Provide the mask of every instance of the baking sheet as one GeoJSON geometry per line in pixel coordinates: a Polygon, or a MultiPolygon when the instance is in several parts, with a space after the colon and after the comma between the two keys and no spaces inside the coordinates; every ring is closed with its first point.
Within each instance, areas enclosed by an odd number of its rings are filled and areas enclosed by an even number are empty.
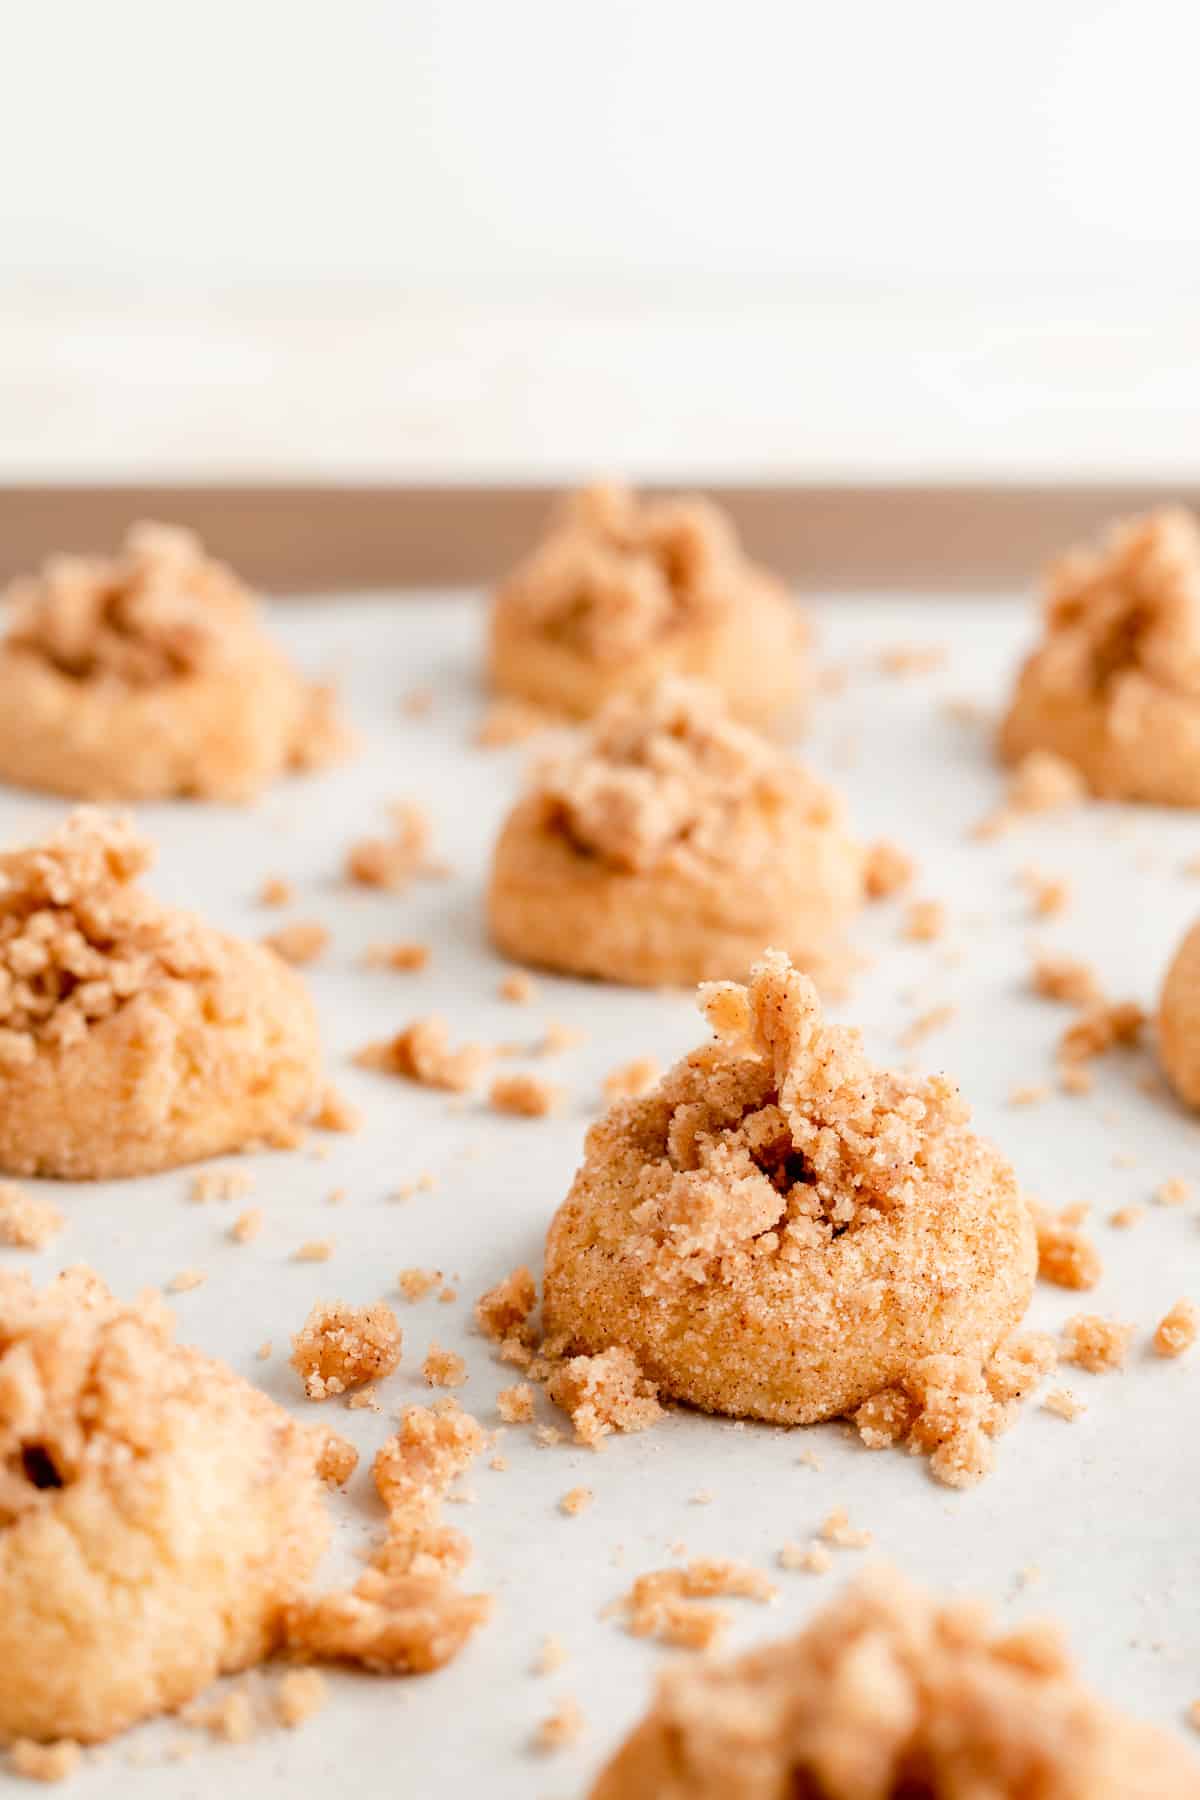
{"type": "MultiPolygon", "coordinates": [[[[496,1594],[496,1616],[452,1667],[428,1679],[386,1680],[331,1672],[327,1708],[295,1735],[271,1728],[244,1746],[215,1745],[167,1720],[90,1755],[80,1782],[94,1795],[322,1794],[575,1796],[642,1709],[661,1653],[598,1615],[641,1572],[688,1553],[739,1556],[773,1570],[780,1596],[771,1609],[733,1601],[732,1649],[796,1627],[870,1556],[887,1557],[924,1582],[988,1596],[1007,1618],[1048,1610],[1066,1621],[1087,1677],[1118,1704],[1175,1726],[1200,1690],[1199,1552],[1192,1517],[1200,1458],[1193,1432],[1200,1353],[1170,1364],[1147,1354],[1147,1334],[1181,1293],[1200,1299],[1198,1206],[1158,1207],[1152,1193],[1169,1176],[1200,1177],[1200,1129],[1162,1093],[1143,1092],[1150,1056],[1125,1053],[1098,1063],[1095,1094],[1013,1109],[1013,1086],[1052,1080],[1052,1045],[1068,1014],[1027,992],[1030,939],[1092,959],[1112,995],[1151,1002],[1177,936],[1200,909],[1200,883],[1183,868],[1200,850],[1200,818],[1099,807],[1033,818],[995,842],[972,842],[968,829],[1000,796],[984,730],[950,714],[948,699],[975,699],[994,709],[1033,618],[1004,596],[958,602],[879,594],[814,604],[824,659],[850,668],[845,691],[822,698],[802,749],[814,768],[843,785],[858,832],[896,837],[922,865],[913,894],[946,903],[949,931],[932,946],[900,941],[900,905],[872,907],[855,938],[870,964],[836,1014],[861,1024],[874,1055],[900,1059],[899,1037],[917,1013],[954,1003],[957,1019],[911,1053],[924,1066],[951,1070],[1028,1187],[1048,1202],[1089,1201],[1106,1273],[1086,1297],[1039,1285],[1028,1323],[1051,1330],[1080,1308],[1124,1318],[1139,1328],[1129,1368],[1119,1376],[1059,1375],[1088,1408],[1074,1425],[1027,1405],[983,1485],[961,1494],[932,1483],[923,1460],[865,1450],[839,1425],[784,1431],[673,1412],[657,1430],[588,1450],[535,1447],[527,1427],[505,1432],[506,1473],[480,1463],[465,1483],[474,1500],[448,1512],[476,1543],[468,1584],[496,1594]],[[782,1543],[807,1538],[835,1505],[875,1536],[870,1552],[839,1552],[822,1578],[774,1567],[782,1543]],[[548,1758],[528,1748],[536,1723],[567,1693],[579,1700],[588,1728],[579,1746],[548,1758]],[[1035,923],[1017,873],[1027,865],[1071,880],[1073,901],[1061,918],[1035,923]],[[945,668],[905,680],[878,672],[877,651],[895,644],[945,645],[945,668]],[[531,1672],[540,1641],[555,1633],[570,1657],[552,1677],[531,1672]],[[585,1515],[561,1515],[558,1497],[582,1483],[596,1495],[585,1515]],[[1140,1225],[1121,1233],[1106,1217],[1131,1201],[1146,1207],[1140,1225]]],[[[321,1012],[330,1074],[366,1114],[360,1136],[313,1138],[303,1151],[244,1159],[256,1186],[245,1202],[193,1204],[188,1170],[141,1181],[51,1187],[70,1223],[45,1254],[0,1253],[43,1279],[70,1262],[89,1261],[122,1293],[203,1268],[207,1284],[175,1298],[180,1337],[222,1357],[299,1414],[314,1417],[287,1362],[288,1339],[316,1298],[392,1299],[406,1332],[402,1368],[381,1387],[382,1415],[326,1403],[329,1418],[364,1454],[347,1494],[330,1498],[338,1535],[323,1576],[350,1575],[380,1522],[368,1465],[400,1405],[429,1398],[419,1366],[434,1339],[466,1356],[471,1378],[458,1397],[491,1426],[496,1391],[514,1378],[469,1326],[475,1296],[519,1261],[537,1265],[544,1226],[569,1184],[607,1070],[636,1054],[673,1058],[704,1035],[690,999],[538,977],[538,1003],[517,1007],[496,997],[505,966],[484,941],[480,900],[490,848],[527,752],[476,749],[481,611],[471,597],[428,596],[393,605],[380,596],[276,608],[274,626],[301,663],[339,675],[365,747],[347,767],[285,785],[251,812],[189,806],[145,808],[143,822],[162,847],[155,888],[234,930],[260,934],[293,917],[323,920],[334,942],[309,977],[321,1012]],[[571,1103],[557,1119],[522,1121],[350,1066],[354,1049],[433,1009],[447,1014],[454,1039],[535,1042],[550,1018],[583,1028],[587,1041],[555,1058],[511,1061],[564,1083],[571,1103]],[[452,876],[391,896],[347,888],[338,877],[348,843],[383,826],[385,803],[405,796],[427,805],[452,876]],[[425,972],[401,976],[362,968],[367,943],[399,936],[427,939],[434,951],[425,972]],[[398,1299],[395,1274],[410,1264],[446,1270],[457,1303],[398,1299]],[[294,881],[298,900],[286,913],[260,907],[254,895],[268,873],[294,881]],[[238,1247],[225,1234],[243,1204],[266,1211],[263,1236],[238,1247]],[[333,1239],[327,1264],[293,1261],[303,1241],[333,1239]],[[429,716],[406,715],[402,696],[429,687],[429,716]],[[433,1187],[398,1202],[396,1189],[429,1173],[433,1187]]],[[[0,796],[0,838],[26,837],[61,811],[43,797],[0,796]]],[[[539,1395],[539,1419],[564,1423],[539,1395]]]]}

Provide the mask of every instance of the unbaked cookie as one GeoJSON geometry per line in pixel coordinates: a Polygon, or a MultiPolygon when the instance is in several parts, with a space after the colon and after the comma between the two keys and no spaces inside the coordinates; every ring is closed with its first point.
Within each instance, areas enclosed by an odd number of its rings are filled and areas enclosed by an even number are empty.
{"type": "Polygon", "coordinates": [[[864,898],[865,856],[846,831],[840,800],[785,751],[730,718],[712,688],[672,677],[644,697],[615,697],[576,741],[543,760],[502,832],[495,855],[488,911],[497,947],[516,960],[582,975],[644,985],[744,976],[766,943],[783,944],[797,965],[832,978],[845,962],[845,931],[864,898]]]}
{"type": "Polygon", "coordinates": [[[590,715],[615,693],[642,688],[666,672],[701,676],[720,688],[734,712],[759,724],[798,705],[808,687],[807,633],[802,616],[782,582],[746,558],[722,510],[699,498],[640,500],[625,488],[597,486],[570,497],[537,549],[500,585],[491,614],[489,665],[493,688],[559,714],[590,715]]]}
{"type": "Polygon", "coordinates": [[[0,1171],[97,1179],[145,1173],[236,1149],[292,1130],[315,1096],[319,1058],[315,1011],[300,978],[271,950],[221,933],[193,916],[155,901],[138,883],[153,854],[127,821],[85,807],[39,845],[0,855],[0,1171]]]}
{"type": "Polygon", "coordinates": [[[1165,1070],[1180,1097],[1191,1107],[1200,1107],[1200,921],[1183,936],[1168,969],[1161,994],[1158,1022],[1159,1053],[1165,1070]]]}
{"type": "Polygon", "coordinates": [[[246,802],[287,769],[314,767],[342,754],[348,742],[330,689],[301,679],[263,630],[255,599],[228,567],[205,557],[197,540],[184,530],[146,524],[133,527],[117,557],[55,557],[38,574],[14,582],[9,592],[11,618],[0,651],[0,780],[82,799],[135,801],[182,796],[246,802]]]}
{"type": "Polygon", "coordinates": [[[1112,1711],[1080,1684],[1057,1628],[1035,1622],[998,1634],[978,1607],[938,1603],[893,1572],[880,1568],[851,1585],[798,1636],[762,1646],[730,1662],[696,1662],[663,1672],[649,1713],[601,1774],[590,1800],[897,1800],[1122,1800],[1192,1800],[1200,1791],[1200,1764],[1173,1738],[1112,1711]]]}
{"type": "Polygon", "coordinates": [[[89,1271],[76,1269],[37,1293],[23,1276],[0,1272],[0,1668],[0,1742],[15,1738],[101,1740],[152,1714],[179,1706],[219,1674],[256,1663],[282,1642],[285,1612],[324,1550],[328,1533],[317,1463],[323,1434],[307,1431],[223,1364],[173,1344],[167,1310],[151,1299],[121,1305],[89,1271]]]}
{"type": "Polygon", "coordinates": [[[1037,1264],[1034,1226],[1011,1169],[994,1148],[967,1130],[968,1109],[949,1080],[880,1072],[865,1058],[857,1032],[824,1023],[812,983],[772,951],[754,968],[748,989],[724,982],[701,992],[702,1006],[719,1036],[678,1063],[650,1095],[616,1105],[588,1134],[584,1162],[547,1235],[544,1301],[546,1330],[574,1354],[624,1346],[663,1394],[714,1412],[786,1423],[812,1422],[847,1413],[935,1352],[985,1358],[1023,1316],[1032,1292],[1037,1264]]]}
{"type": "Polygon", "coordinates": [[[1050,751],[1076,765],[1095,794],[1105,798],[1186,806],[1200,806],[1200,532],[1191,514],[1166,509],[1117,525],[1097,550],[1077,549],[1054,564],[1048,572],[1043,641],[1023,665],[999,741],[1001,757],[1015,763],[1032,751],[1050,751]]]}

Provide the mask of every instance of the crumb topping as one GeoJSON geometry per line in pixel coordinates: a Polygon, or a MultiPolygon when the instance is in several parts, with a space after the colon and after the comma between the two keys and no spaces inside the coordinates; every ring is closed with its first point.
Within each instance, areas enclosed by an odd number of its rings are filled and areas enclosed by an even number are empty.
{"type": "Polygon", "coordinates": [[[330,941],[330,933],[324,925],[316,921],[293,921],[264,936],[262,942],[288,963],[297,966],[305,966],[314,962],[323,954],[330,941]]]}
{"type": "Polygon", "coordinates": [[[11,1247],[34,1250],[43,1250],[64,1227],[65,1219],[61,1211],[45,1198],[34,1194],[12,1182],[0,1180],[0,1243],[11,1247]]]}
{"type": "Polygon", "coordinates": [[[482,1296],[475,1306],[475,1319],[483,1335],[497,1342],[516,1337],[533,1341],[529,1321],[537,1305],[537,1288],[531,1272],[526,1266],[519,1266],[482,1296]]]}
{"type": "Polygon", "coordinates": [[[905,851],[891,841],[883,840],[870,846],[867,851],[864,872],[864,882],[867,895],[873,899],[886,899],[902,891],[911,883],[915,873],[915,862],[905,851]]]}
{"type": "Polygon", "coordinates": [[[1200,1332],[1200,1312],[1190,1300],[1182,1298],[1173,1305],[1159,1323],[1153,1336],[1153,1346],[1156,1353],[1163,1358],[1174,1358],[1183,1354],[1194,1345],[1200,1332]]]}
{"type": "Polygon", "coordinates": [[[697,1650],[709,1648],[726,1626],[729,1614],[720,1609],[692,1605],[696,1600],[731,1597],[748,1599],[763,1604],[775,1599],[778,1590],[762,1572],[740,1561],[708,1558],[693,1560],[683,1566],[650,1571],[639,1577],[611,1608],[624,1616],[627,1630],[634,1636],[654,1638],[673,1647],[697,1650]]]}
{"type": "Polygon", "coordinates": [[[1103,1271],[1101,1259],[1095,1245],[1069,1216],[1070,1208],[1057,1215],[1031,1201],[1037,1236],[1039,1277],[1055,1285],[1074,1290],[1090,1290],[1098,1284],[1103,1271]]]}
{"type": "Polygon", "coordinates": [[[489,1103],[493,1111],[514,1116],[536,1118],[549,1116],[561,1107],[564,1097],[561,1088],[539,1077],[526,1073],[498,1076],[493,1082],[489,1092],[489,1103]]]}
{"type": "Polygon", "coordinates": [[[398,1366],[402,1345],[402,1333],[392,1309],[382,1302],[366,1307],[353,1307],[341,1301],[315,1303],[301,1331],[292,1338],[292,1365],[303,1378],[306,1396],[313,1401],[335,1396],[391,1373],[398,1366]]]}
{"type": "Polygon", "coordinates": [[[414,802],[402,801],[390,806],[391,830],[390,835],[359,840],[351,846],[346,856],[346,876],[358,885],[400,892],[418,877],[443,873],[441,867],[430,858],[432,827],[426,811],[414,802]]]}
{"type": "Polygon", "coordinates": [[[1133,1334],[1133,1327],[1093,1314],[1078,1314],[1070,1318],[1064,1327],[1063,1360],[1095,1373],[1114,1371],[1123,1368],[1133,1334]]]}
{"type": "Polygon", "coordinates": [[[448,1025],[440,1015],[430,1015],[412,1022],[391,1039],[371,1044],[358,1053],[355,1059],[360,1066],[399,1076],[427,1086],[457,1093],[466,1092],[476,1083],[488,1058],[488,1050],[476,1043],[468,1043],[455,1050],[450,1049],[448,1025]]]}
{"type": "Polygon", "coordinates": [[[576,852],[630,873],[665,868],[687,870],[745,862],[747,822],[757,820],[769,844],[774,823],[784,813],[819,828],[841,824],[838,800],[783,749],[730,718],[716,693],[701,683],[673,678],[661,681],[647,697],[620,696],[607,703],[589,728],[536,764],[532,782],[544,829],[561,834],[576,852]]]}
{"type": "Polygon", "coordinates": [[[550,1399],[570,1415],[577,1441],[595,1449],[612,1431],[631,1432],[646,1429],[662,1417],[655,1384],[643,1375],[632,1353],[617,1346],[597,1355],[570,1357],[550,1374],[545,1387],[550,1399]]]}

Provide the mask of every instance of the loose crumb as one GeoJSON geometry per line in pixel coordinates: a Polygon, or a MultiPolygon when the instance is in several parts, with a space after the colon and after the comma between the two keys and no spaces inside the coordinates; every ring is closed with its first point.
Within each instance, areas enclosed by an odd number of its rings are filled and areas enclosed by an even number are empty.
{"type": "Polygon", "coordinates": [[[1133,1327],[1092,1314],[1078,1314],[1069,1319],[1064,1326],[1063,1360],[1095,1373],[1114,1371],[1123,1367],[1133,1334],[1133,1327]]]}
{"type": "Polygon", "coordinates": [[[1080,959],[1046,953],[1037,953],[1034,958],[1031,979],[1034,992],[1044,998],[1078,1007],[1088,1007],[1101,1000],[1101,988],[1093,967],[1080,959]]]}
{"type": "Polygon", "coordinates": [[[256,1352],[256,1356],[258,1360],[263,1361],[269,1360],[273,1351],[273,1340],[267,1339],[260,1344],[256,1352]]]}
{"type": "Polygon", "coordinates": [[[252,1189],[253,1181],[249,1172],[241,1169],[202,1169],[192,1177],[190,1196],[193,1202],[202,1204],[214,1201],[225,1202],[243,1197],[252,1189]]]}
{"type": "Polygon", "coordinates": [[[516,1004],[530,1004],[537,998],[537,987],[532,978],[524,970],[511,973],[500,982],[498,992],[500,998],[516,1004]]]}
{"type": "Polygon", "coordinates": [[[551,1753],[571,1746],[580,1739],[586,1728],[584,1716],[576,1700],[569,1695],[560,1700],[552,1712],[539,1723],[534,1735],[534,1747],[540,1752],[551,1753]]]}
{"type": "Polygon", "coordinates": [[[821,1526],[819,1534],[824,1543],[840,1549],[860,1549],[868,1547],[874,1539],[870,1530],[851,1527],[845,1509],[839,1507],[830,1513],[821,1526]]]}
{"type": "Polygon", "coordinates": [[[1055,1285],[1074,1290],[1091,1290],[1098,1284],[1103,1271],[1101,1258],[1095,1246],[1077,1226],[1039,1206],[1032,1206],[1037,1235],[1039,1277],[1055,1285]]]}
{"type": "Polygon", "coordinates": [[[167,1291],[174,1293],[182,1293],[191,1291],[203,1285],[207,1279],[207,1272],[196,1268],[191,1268],[180,1271],[167,1283],[167,1291]]]}
{"type": "Polygon", "coordinates": [[[392,1309],[382,1302],[357,1308],[340,1301],[315,1303],[300,1332],[293,1337],[291,1364],[303,1378],[306,1397],[317,1402],[391,1373],[398,1366],[402,1347],[402,1333],[392,1309]]]}
{"type": "Polygon", "coordinates": [[[43,1197],[35,1195],[13,1182],[0,1181],[0,1244],[16,1248],[38,1250],[44,1249],[64,1227],[65,1219],[60,1210],[43,1197]]]}
{"type": "Polygon", "coordinates": [[[1153,1348],[1160,1357],[1174,1358],[1183,1354],[1194,1345],[1200,1330],[1200,1313],[1192,1302],[1182,1297],[1171,1308],[1159,1323],[1153,1337],[1153,1348]]]}
{"type": "Polygon", "coordinates": [[[594,1500],[593,1490],[583,1486],[578,1486],[569,1490],[560,1497],[559,1509],[569,1516],[576,1516],[586,1510],[594,1500]]]}
{"type": "Polygon", "coordinates": [[[1077,1399],[1068,1389],[1052,1389],[1042,1401],[1042,1409],[1068,1422],[1074,1422],[1086,1409],[1085,1404],[1077,1399]]]}
{"type": "Polygon", "coordinates": [[[1021,815],[1068,808],[1082,804],[1089,797],[1086,781],[1072,763],[1050,751],[1032,749],[1021,758],[1009,779],[1005,802],[975,826],[974,835],[979,838],[996,837],[1018,822],[1021,815]]]}
{"type": "Polygon", "coordinates": [[[678,1648],[701,1650],[712,1646],[729,1620],[720,1609],[690,1605],[693,1600],[720,1597],[746,1598],[761,1604],[775,1599],[778,1590],[763,1573],[737,1560],[695,1559],[684,1566],[651,1571],[637,1578],[630,1589],[608,1609],[624,1613],[627,1631],[637,1637],[649,1637],[678,1648]]]}
{"type": "Polygon", "coordinates": [[[492,1084],[489,1094],[489,1103],[492,1109],[499,1113],[532,1118],[549,1116],[563,1104],[563,1089],[532,1075],[519,1073],[497,1077],[492,1084]]]}
{"type": "Polygon", "coordinates": [[[548,1634],[543,1640],[534,1662],[533,1669],[536,1674],[545,1675],[555,1672],[565,1664],[568,1659],[568,1652],[561,1638],[553,1634],[548,1634]]]}
{"type": "Polygon", "coordinates": [[[1109,1224],[1119,1229],[1128,1229],[1133,1227],[1143,1216],[1142,1208],[1136,1205],[1130,1204],[1117,1209],[1110,1215],[1109,1224]]]}
{"type": "Polygon", "coordinates": [[[943,935],[946,928],[946,912],[943,904],[935,900],[926,899],[914,901],[906,911],[903,936],[910,941],[921,942],[935,941],[943,935]]]}
{"type": "Polygon", "coordinates": [[[1158,1204],[1169,1207],[1176,1207],[1184,1204],[1190,1199],[1191,1193],[1190,1184],[1184,1178],[1176,1176],[1166,1180],[1156,1189],[1154,1197],[1158,1204]]]}
{"type": "Polygon", "coordinates": [[[294,897],[293,885],[285,878],[278,876],[269,876],[264,879],[258,893],[259,904],[272,907],[284,907],[293,903],[294,897]]]}
{"type": "Polygon", "coordinates": [[[368,1044],[354,1059],[360,1066],[399,1076],[430,1087],[457,1093],[467,1092],[477,1082],[489,1055],[482,1045],[468,1042],[455,1051],[450,1049],[448,1028],[444,1019],[435,1014],[412,1021],[392,1039],[368,1044]]]}
{"type": "Polygon", "coordinates": [[[490,703],[475,733],[474,742],[478,747],[489,748],[508,747],[525,741],[544,730],[553,722],[551,716],[541,709],[529,703],[513,699],[498,699],[490,703]]]}
{"type": "Polygon", "coordinates": [[[631,1352],[617,1346],[598,1355],[571,1357],[551,1374],[545,1386],[550,1399],[570,1415],[578,1442],[596,1448],[611,1431],[630,1432],[644,1430],[662,1417],[655,1384],[643,1375],[631,1352]]]}
{"type": "Polygon", "coordinates": [[[806,1547],[794,1542],[785,1542],[778,1554],[778,1561],[783,1568],[794,1572],[825,1573],[832,1567],[833,1559],[828,1549],[822,1544],[814,1541],[806,1547]]]}
{"type": "Polygon", "coordinates": [[[878,661],[880,670],[887,674],[904,677],[921,675],[944,667],[948,660],[948,652],[945,646],[936,645],[930,646],[900,645],[887,648],[879,653],[878,661]]]}
{"type": "Polygon", "coordinates": [[[9,1767],[13,1773],[24,1778],[45,1783],[53,1783],[70,1778],[77,1772],[82,1760],[82,1749],[73,1739],[63,1739],[49,1743],[41,1743],[25,1738],[17,1738],[12,1743],[8,1757],[9,1767]]]}
{"type": "Polygon", "coordinates": [[[262,943],[291,965],[306,966],[316,961],[328,947],[330,936],[326,926],[314,921],[293,921],[262,938],[262,943]]]}
{"type": "Polygon", "coordinates": [[[1145,1011],[1134,1002],[1111,1003],[1100,1001],[1088,1007],[1075,1022],[1063,1032],[1058,1045],[1058,1056],[1065,1064],[1075,1064],[1104,1055],[1118,1047],[1132,1047],[1139,1043],[1146,1020],[1145,1011]]]}
{"type": "Polygon", "coordinates": [[[410,1302],[417,1302],[429,1294],[443,1279],[442,1272],[438,1270],[423,1269],[416,1267],[408,1267],[400,1271],[398,1278],[398,1287],[404,1298],[410,1302]]]}
{"type": "Polygon", "coordinates": [[[187,1725],[209,1731],[213,1737],[230,1744],[246,1743],[253,1737],[255,1730],[255,1719],[250,1697],[244,1688],[235,1688],[213,1702],[198,1701],[184,1709],[180,1716],[187,1725]]]}
{"type": "Polygon", "coordinates": [[[1011,1089],[1008,1098],[1009,1105],[1015,1108],[1030,1107],[1041,1104],[1050,1097],[1050,1088],[1044,1084],[1022,1084],[1011,1089]]]}
{"type": "Polygon", "coordinates": [[[431,951],[428,944],[412,940],[400,940],[389,943],[377,943],[367,947],[364,957],[365,966],[386,969],[396,972],[417,972],[426,967],[430,959],[431,951]]]}
{"type": "Polygon", "coordinates": [[[1082,1096],[1092,1093],[1094,1086],[1094,1077],[1091,1070],[1081,1065],[1072,1065],[1059,1069],[1058,1080],[1059,1088],[1063,1093],[1074,1096],[1082,1096]]]}
{"type": "Polygon", "coordinates": [[[902,891],[910,884],[915,874],[916,865],[911,857],[893,842],[882,840],[868,847],[864,868],[864,884],[867,895],[872,899],[889,898],[902,891]]]}
{"type": "Polygon", "coordinates": [[[451,1389],[464,1385],[469,1377],[465,1362],[461,1356],[434,1343],[430,1347],[422,1366],[422,1373],[427,1385],[451,1389]]]}
{"type": "Polygon", "coordinates": [[[537,1305],[536,1285],[528,1267],[520,1266],[487,1291],[475,1305],[475,1319],[483,1335],[496,1342],[503,1342],[510,1339],[527,1340],[531,1338],[530,1317],[537,1305]]]}
{"type": "Polygon", "coordinates": [[[264,1227],[265,1216],[261,1208],[250,1208],[241,1213],[229,1228],[229,1236],[234,1242],[245,1244],[255,1240],[261,1233],[264,1227]]]}
{"type": "Polygon", "coordinates": [[[1065,911],[1071,898],[1071,886],[1064,878],[1045,875],[1033,868],[1023,870],[1021,877],[1029,894],[1032,911],[1036,917],[1055,917],[1065,911]]]}
{"type": "Polygon", "coordinates": [[[604,1078],[603,1089],[606,1098],[611,1104],[623,1100],[640,1098],[652,1090],[659,1080],[661,1069],[657,1059],[651,1056],[642,1056],[618,1066],[604,1078]]]}
{"type": "Polygon", "coordinates": [[[308,1240],[301,1244],[293,1254],[292,1260],[299,1262],[326,1262],[332,1257],[334,1249],[334,1241],[330,1239],[308,1240]]]}
{"type": "Polygon", "coordinates": [[[958,1007],[953,1004],[944,1004],[931,1009],[915,1018],[897,1040],[901,1046],[907,1048],[914,1048],[930,1035],[952,1023],[958,1015],[958,1007]]]}
{"type": "Polygon", "coordinates": [[[582,1029],[557,1020],[549,1020],[546,1025],[538,1050],[540,1055],[553,1055],[578,1047],[587,1041],[587,1033],[582,1029]]]}
{"type": "Polygon", "coordinates": [[[429,856],[431,829],[428,816],[424,809],[412,803],[400,802],[391,807],[392,831],[389,836],[360,840],[349,848],[345,866],[347,878],[356,884],[398,892],[408,886],[414,878],[440,872],[429,856]]]}
{"type": "Polygon", "coordinates": [[[283,1675],[275,1690],[274,1699],[275,1711],[280,1723],[290,1730],[305,1722],[323,1708],[328,1698],[327,1681],[318,1670],[309,1668],[289,1671],[283,1675]]]}
{"type": "Polygon", "coordinates": [[[520,1383],[500,1390],[497,1396],[497,1409],[504,1423],[525,1423],[531,1421],[534,1415],[534,1389],[529,1383],[520,1383]]]}
{"type": "Polygon", "coordinates": [[[356,1134],[362,1127],[362,1112],[350,1103],[331,1085],[326,1085],[321,1095],[317,1109],[313,1115],[312,1122],[316,1128],[329,1132],[343,1134],[356,1134]]]}
{"type": "Polygon", "coordinates": [[[334,1431],[328,1431],[325,1436],[316,1467],[318,1477],[328,1485],[340,1487],[349,1479],[358,1465],[359,1453],[354,1445],[334,1431]]]}

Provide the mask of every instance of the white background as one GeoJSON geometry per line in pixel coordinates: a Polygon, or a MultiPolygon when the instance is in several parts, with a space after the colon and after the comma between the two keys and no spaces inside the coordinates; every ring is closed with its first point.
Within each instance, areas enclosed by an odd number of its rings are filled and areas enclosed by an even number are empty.
{"type": "Polygon", "coordinates": [[[470,0],[259,0],[164,6],[151,0],[0,0],[0,475],[278,474],[519,477],[619,464],[635,474],[776,476],[1139,475],[1190,480],[1197,468],[1197,69],[1200,13],[1165,0],[1016,0],[1002,7],[924,0],[908,5],[516,0],[501,7],[470,0]]]}

